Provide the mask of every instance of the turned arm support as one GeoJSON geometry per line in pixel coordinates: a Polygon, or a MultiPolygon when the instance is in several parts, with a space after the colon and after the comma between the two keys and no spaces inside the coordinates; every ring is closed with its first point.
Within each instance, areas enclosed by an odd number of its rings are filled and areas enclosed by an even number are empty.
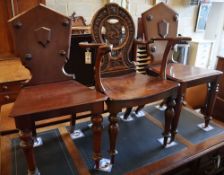
{"type": "MultiPolygon", "coordinates": [[[[166,41],[167,43],[163,56],[163,57],[160,69],[159,75],[162,79],[166,79],[166,70],[168,59],[169,53],[170,51],[175,45],[180,43],[184,41],[189,41],[192,39],[189,37],[177,37],[173,38],[155,38],[151,39],[149,43],[154,43],[154,41],[166,41]]],[[[148,68],[150,73],[152,73],[150,66],[148,68]]]]}
{"type": "Polygon", "coordinates": [[[166,79],[166,69],[168,60],[168,56],[170,51],[174,46],[175,45],[183,41],[189,41],[192,39],[189,37],[177,37],[173,38],[153,38],[152,41],[167,41],[167,44],[164,52],[162,61],[159,75],[162,79],[166,79]]]}
{"type": "Polygon", "coordinates": [[[96,90],[102,93],[105,93],[105,88],[104,88],[102,83],[101,80],[101,62],[104,55],[111,51],[112,47],[112,45],[108,45],[99,43],[79,43],[79,46],[82,48],[91,48],[96,49],[96,59],[94,67],[94,72],[95,86],[96,90]]]}

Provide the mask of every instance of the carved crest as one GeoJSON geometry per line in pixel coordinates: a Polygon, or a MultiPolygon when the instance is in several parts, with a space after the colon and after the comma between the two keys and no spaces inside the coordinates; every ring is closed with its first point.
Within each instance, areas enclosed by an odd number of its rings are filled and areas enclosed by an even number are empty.
{"type": "Polygon", "coordinates": [[[135,28],[134,23],[130,15],[125,9],[114,3],[107,4],[97,12],[93,18],[92,23],[92,31],[93,39],[98,43],[105,43],[113,45],[112,52],[110,56],[106,56],[103,60],[102,67],[101,66],[102,72],[106,72],[119,70],[126,69],[129,67],[135,67],[129,60],[129,50],[131,49],[134,37],[135,32],[135,28]]]}
{"type": "Polygon", "coordinates": [[[46,27],[41,27],[39,28],[35,30],[34,29],[36,39],[38,43],[44,47],[46,47],[49,42],[50,44],[51,36],[51,29],[46,27]]]}
{"type": "Polygon", "coordinates": [[[164,38],[168,35],[169,31],[169,23],[165,20],[163,20],[159,22],[158,25],[158,32],[161,37],[164,38]]]}

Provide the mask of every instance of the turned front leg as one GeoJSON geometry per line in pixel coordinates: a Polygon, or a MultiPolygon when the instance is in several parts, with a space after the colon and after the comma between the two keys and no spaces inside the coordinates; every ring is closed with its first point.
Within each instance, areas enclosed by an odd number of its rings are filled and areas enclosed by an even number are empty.
{"type": "Polygon", "coordinates": [[[175,109],[174,111],[175,101],[173,98],[173,97],[169,97],[167,100],[167,109],[165,111],[165,124],[163,136],[164,136],[164,144],[163,142],[164,148],[167,144],[168,138],[170,134],[171,124],[175,115],[175,109]]]}
{"type": "Polygon", "coordinates": [[[109,128],[109,134],[110,144],[110,148],[109,152],[111,156],[111,163],[114,164],[116,151],[116,141],[118,132],[118,128],[117,113],[111,113],[109,117],[109,123],[110,121],[109,128]]]}
{"type": "Polygon", "coordinates": [[[171,134],[171,138],[170,142],[174,141],[175,139],[176,133],[177,135],[177,127],[179,122],[180,114],[182,109],[184,96],[186,89],[184,86],[185,85],[181,85],[179,89],[178,90],[177,99],[176,97],[175,113],[173,121],[172,119],[171,134]]]}
{"type": "Polygon", "coordinates": [[[143,109],[145,105],[142,105],[138,106],[135,112],[137,115],[139,111],[143,109]]]}
{"type": "Polygon", "coordinates": [[[204,113],[205,115],[205,127],[207,127],[208,126],[211,119],[212,119],[212,115],[211,117],[213,111],[216,95],[218,91],[218,80],[216,80],[208,84],[208,92],[205,108],[204,107],[205,111],[204,113]]]}
{"type": "Polygon", "coordinates": [[[23,150],[25,155],[25,157],[28,167],[28,175],[40,175],[38,168],[37,168],[34,154],[33,145],[34,141],[32,135],[32,131],[28,130],[24,131],[20,131],[20,137],[21,143],[20,141],[20,146],[23,150]]]}
{"type": "Polygon", "coordinates": [[[71,116],[70,123],[70,133],[73,133],[75,129],[76,121],[76,114],[72,114],[71,116]]]}
{"type": "Polygon", "coordinates": [[[102,123],[103,119],[101,115],[98,115],[94,114],[91,119],[91,120],[93,124],[92,128],[93,134],[93,160],[95,161],[96,169],[99,169],[99,164],[100,160],[102,157],[101,152],[102,134],[103,126],[102,128],[102,123]]]}

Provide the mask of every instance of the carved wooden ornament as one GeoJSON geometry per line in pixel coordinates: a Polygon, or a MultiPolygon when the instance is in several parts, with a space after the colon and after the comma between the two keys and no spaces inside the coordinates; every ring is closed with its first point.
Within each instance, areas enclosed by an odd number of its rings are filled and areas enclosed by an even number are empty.
{"type": "Polygon", "coordinates": [[[35,30],[34,30],[37,42],[44,47],[46,47],[49,42],[50,44],[51,36],[51,29],[46,27],[41,27],[39,28],[35,30]]]}
{"type": "Polygon", "coordinates": [[[113,46],[112,51],[110,56],[105,56],[103,60],[102,67],[102,72],[117,71],[128,68],[129,67],[133,67],[133,64],[129,60],[129,51],[132,46],[135,33],[135,28],[134,23],[130,15],[125,9],[114,3],[109,3],[111,4],[107,4],[96,13],[93,18],[92,23],[92,31],[93,39],[98,43],[106,43],[113,46]]]}
{"type": "Polygon", "coordinates": [[[158,25],[158,32],[161,37],[164,38],[168,35],[169,31],[169,23],[165,20],[163,20],[159,22],[158,25]]]}

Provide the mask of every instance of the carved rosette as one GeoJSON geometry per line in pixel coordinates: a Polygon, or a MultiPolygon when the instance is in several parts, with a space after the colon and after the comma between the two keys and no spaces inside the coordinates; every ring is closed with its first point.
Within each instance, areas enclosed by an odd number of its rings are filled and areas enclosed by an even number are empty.
{"type": "Polygon", "coordinates": [[[129,51],[132,46],[135,33],[135,27],[132,18],[128,12],[123,8],[114,3],[111,3],[106,5],[97,12],[93,18],[92,23],[92,33],[94,41],[98,43],[105,43],[109,45],[113,45],[113,48],[111,54],[104,57],[101,68],[102,72],[106,72],[126,69],[129,67],[135,67],[129,60],[129,51]]]}

